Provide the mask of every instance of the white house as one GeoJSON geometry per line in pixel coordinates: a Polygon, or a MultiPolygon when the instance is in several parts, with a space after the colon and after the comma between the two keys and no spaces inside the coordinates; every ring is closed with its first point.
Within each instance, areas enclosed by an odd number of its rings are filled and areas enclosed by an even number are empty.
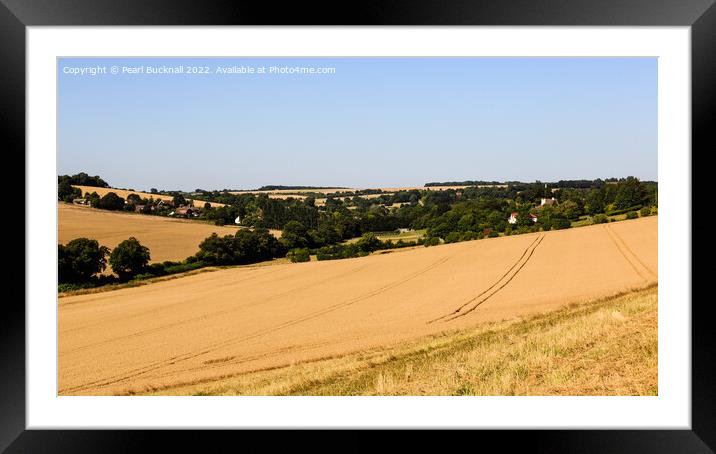
{"type": "MultiPolygon", "coordinates": [[[[508,219],[508,223],[512,224],[516,224],[519,214],[518,212],[512,212],[509,218],[508,219]]],[[[532,214],[528,214],[530,219],[533,223],[536,223],[538,219],[536,215],[532,214]]]]}
{"type": "Polygon", "coordinates": [[[557,202],[555,198],[553,197],[552,197],[548,199],[546,198],[541,198],[541,201],[540,206],[551,205],[555,205],[557,202]]]}

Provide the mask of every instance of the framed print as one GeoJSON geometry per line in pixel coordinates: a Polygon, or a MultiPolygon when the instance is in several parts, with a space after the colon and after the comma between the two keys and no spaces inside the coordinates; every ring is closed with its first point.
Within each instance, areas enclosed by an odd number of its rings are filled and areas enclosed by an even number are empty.
{"type": "MultiPolygon", "coordinates": [[[[24,301],[14,297],[3,330],[2,448],[12,452],[95,449],[123,451],[164,443],[167,429],[482,429],[481,436],[501,441],[505,429],[516,430],[515,447],[548,451],[712,452],[715,443],[713,350],[705,303],[692,295],[692,149],[711,149],[716,9],[708,2],[651,5],[647,13],[638,2],[596,6],[555,1],[536,11],[531,4],[434,5],[429,2],[376,4],[348,16],[290,9],[267,11],[251,5],[103,5],[5,1],[3,8],[3,115],[11,129],[5,146],[25,156],[26,280],[24,301]]],[[[351,449],[370,448],[351,433],[351,449]]]]}

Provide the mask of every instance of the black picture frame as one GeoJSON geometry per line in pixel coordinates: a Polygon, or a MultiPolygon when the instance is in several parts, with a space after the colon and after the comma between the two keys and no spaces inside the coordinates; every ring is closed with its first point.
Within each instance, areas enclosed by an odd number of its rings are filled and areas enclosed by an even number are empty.
{"type": "MultiPolygon", "coordinates": [[[[7,131],[2,144],[6,154],[25,156],[25,36],[27,26],[240,25],[432,25],[447,26],[479,25],[582,26],[691,26],[692,104],[692,150],[715,151],[713,106],[716,95],[716,7],[713,0],[621,0],[519,0],[461,1],[417,0],[395,1],[365,0],[356,4],[303,2],[280,5],[270,2],[186,0],[0,0],[0,117],[7,131]]],[[[511,450],[531,452],[695,452],[713,452],[716,447],[716,380],[712,320],[707,315],[711,299],[693,299],[692,310],[692,430],[613,430],[481,431],[478,437],[483,447],[495,441],[511,450]]],[[[78,452],[129,452],[146,450],[169,444],[184,444],[197,438],[195,433],[172,431],[25,430],[25,302],[21,290],[14,285],[6,288],[0,330],[0,449],[11,453],[78,452]]],[[[361,451],[375,448],[370,442],[355,433],[341,433],[344,450],[361,451]]],[[[288,437],[271,437],[271,448],[278,448],[282,439],[294,449],[304,443],[305,433],[293,433],[288,437]]],[[[394,443],[404,451],[413,444],[426,447],[423,434],[413,433],[394,443]]],[[[211,434],[211,447],[235,437],[230,430],[211,434]]],[[[390,450],[392,441],[380,445],[390,450]]],[[[247,434],[239,436],[246,443],[247,434]]]]}

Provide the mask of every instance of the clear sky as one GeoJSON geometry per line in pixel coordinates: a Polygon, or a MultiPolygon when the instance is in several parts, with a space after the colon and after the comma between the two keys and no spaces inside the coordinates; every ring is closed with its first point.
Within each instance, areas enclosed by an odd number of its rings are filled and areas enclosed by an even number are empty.
{"type": "Polygon", "coordinates": [[[58,174],[88,173],[100,175],[114,187],[173,190],[214,189],[249,189],[271,184],[358,187],[412,186],[431,181],[490,180],[548,181],[633,176],[650,180],[657,180],[657,60],[653,58],[390,58],[72,59],[58,61],[58,174]],[[147,67],[208,67],[207,74],[148,74],[147,67]],[[328,74],[268,73],[271,67],[335,68],[328,74]],[[217,73],[218,67],[230,70],[265,67],[267,74],[217,73]],[[122,68],[144,68],[144,73],[130,74],[122,68]],[[106,74],[94,72],[91,67],[105,68],[106,74]]]}

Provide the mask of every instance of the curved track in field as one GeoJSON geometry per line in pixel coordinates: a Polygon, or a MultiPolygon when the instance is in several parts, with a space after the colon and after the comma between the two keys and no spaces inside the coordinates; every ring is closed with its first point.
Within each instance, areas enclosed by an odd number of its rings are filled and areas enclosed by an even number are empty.
{"type": "Polygon", "coordinates": [[[429,321],[428,323],[433,323],[442,320],[450,320],[455,317],[462,315],[471,311],[507,285],[524,266],[531,256],[543,238],[543,236],[539,236],[524,250],[522,254],[504,274],[491,285],[477,295],[461,305],[453,311],[449,313],[429,321]],[[476,305],[463,312],[464,308],[480,298],[498,285],[500,285],[496,290],[483,299],[476,305]],[[516,271],[512,273],[516,267],[518,267],[516,271]]]}
{"type": "MultiPolygon", "coordinates": [[[[531,244],[520,259],[515,265],[519,264],[515,271],[506,273],[503,277],[490,287],[490,289],[499,284],[497,288],[489,294],[485,291],[470,300],[447,317],[444,321],[451,321],[459,317],[465,316],[475,310],[481,305],[486,302],[508,285],[527,264],[537,248],[545,237],[541,235],[535,242],[531,244]],[[463,310],[468,305],[467,309],[463,310]]],[[[515,267],[513,266],[511,270],[515,267]]]]}

